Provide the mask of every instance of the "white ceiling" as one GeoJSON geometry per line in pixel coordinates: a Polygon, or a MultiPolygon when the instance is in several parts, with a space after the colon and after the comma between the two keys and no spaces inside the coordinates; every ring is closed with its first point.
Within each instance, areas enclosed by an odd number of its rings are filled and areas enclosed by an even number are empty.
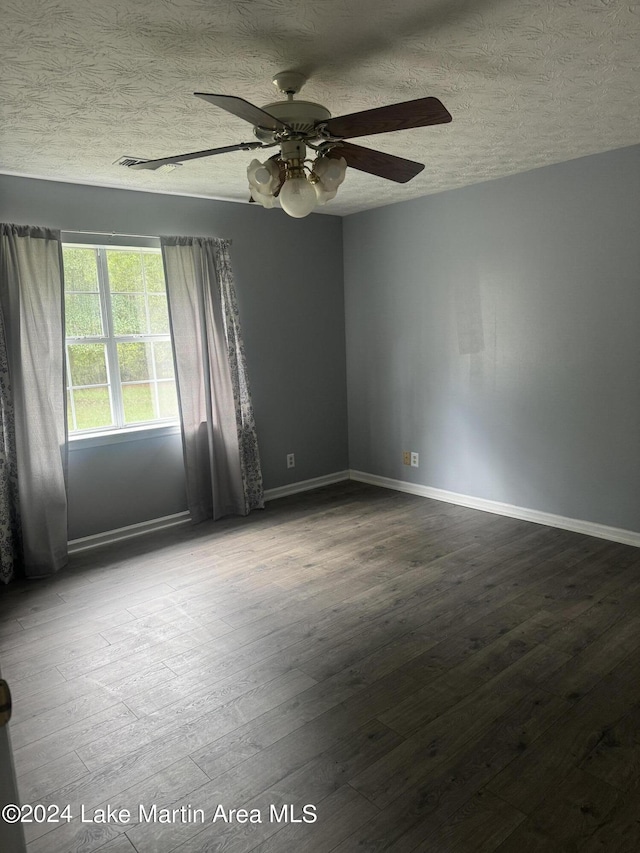
{"type": "Polygon", "coordinates": [[[299,97],[324,104],[335,115],[426,96],[437,96],[454,116],[451,124],[356,139],[357,143],[426,163],[425,171],[408,184],[400,185],[350,169],[337,198],[326,206],[325,213],[346,214],[640,142],[640,3],[629,0],[362,0],[3,0],[0,21],[0,172],[54,179],[247,201],[246,166],[254,155],[244,151],[190,162],[170,172],[132,171],[112,163],[123,155],[154,158],[253,140],[251,125],[192,96],[194,90],[238,95],[260,106],[279,98],[270,81],[275,73],[289,69],[303,70],[310,77],[299,97]]]}

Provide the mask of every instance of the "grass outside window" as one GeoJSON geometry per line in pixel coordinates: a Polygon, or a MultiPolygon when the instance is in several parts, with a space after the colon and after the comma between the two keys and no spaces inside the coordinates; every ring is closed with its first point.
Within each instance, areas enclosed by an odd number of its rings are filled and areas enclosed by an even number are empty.
{"type": "Polygon", "coordinates": [[[65,285],[68,426],[70,434],[177,421],[178,411],[165,282],[160,251],[152,249],[75,245],[63,245],[65,285]]]}

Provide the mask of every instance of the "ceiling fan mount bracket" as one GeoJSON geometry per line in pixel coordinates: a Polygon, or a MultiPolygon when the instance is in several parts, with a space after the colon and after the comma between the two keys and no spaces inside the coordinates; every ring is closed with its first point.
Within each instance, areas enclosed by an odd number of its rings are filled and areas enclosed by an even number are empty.
{"type": "Polygon", "coordinates": [[[308,78],[302,73],[294,71],[284,71],[277,74],[273,77],[272,82],[278,91],[291,98],[298,93],[308,78]]]}

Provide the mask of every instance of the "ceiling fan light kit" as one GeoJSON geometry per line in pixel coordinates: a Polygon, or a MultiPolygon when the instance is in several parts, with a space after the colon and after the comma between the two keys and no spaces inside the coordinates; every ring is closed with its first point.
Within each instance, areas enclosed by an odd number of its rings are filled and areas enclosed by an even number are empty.
{"type": "Polygon", "coordinates": [[[247,176],[252,199],[268,209],[278,205],[289,215],[295,218],[301,218],[309,214],[317,205],[321,205],[334,198],[346,175],[347,163],[343,157],[329,158],[320,152],[314,161],[306,159],[306,146],[300,140],[281,142],[281,151],[279,157],[271,158],[263,163],[256,159],[251,162],[247,170],[247,176]]]}
{"type": "Polygon", "coordinates": [[[311,102],[293,99],[306,80],[303,74],[289,70],[273,77],[274,86],[288,99],[268,104],[260,109],[242,98],[221,94],[193,93],[198,97],[252,124],[257,141],[151,160],[127,158],[121,162],[129,168],[155,170],[189,160],[240,150],[251,150],[278,147],[280,151],[264,162],[255,159],[248,165],[247,174],[251,199],[268,209],[279,205],[289,216],[302,219],[318,205],[324,204],[335,197],[349,167],[399,183],[406,183],[425,168],[422,164],[346,142],[349,138],[450,122],[451,115],[437,98],[429,97],[334,118],[324,106],[311,102]],[[314,152],[313,158],[307,158],[307,147],[314,152]]]}

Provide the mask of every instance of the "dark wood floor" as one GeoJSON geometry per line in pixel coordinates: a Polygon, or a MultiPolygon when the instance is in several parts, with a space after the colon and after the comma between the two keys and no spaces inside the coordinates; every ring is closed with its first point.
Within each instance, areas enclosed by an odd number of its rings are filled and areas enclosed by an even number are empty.
{"type": "Polygon", "coordinates": [[[16,703],[11,731],[23,802],[70,805],[72,823],[27,825],[30,853],[155,853],[208,851],[273,853],[383,851],[398,853],[510,853],[576,851],[638,853],[640,836],[640,549],[354,483],[346,483],[278,501],[247,519],[182,528],[81,554],[54,580],[12,586],[0,596],[0,659],[16,703]],[[298,822],[307,803],[317,807],[316,823],[270,821],[270,806],[292,805],[298,822]],[[131,811],[130,822],[80,823],[81,805],[90,821],[108,804],[131,811]],[[249,809],[262,823],[211,821],[218,806],[249,809]],[[170,823],[146,820],[138,805],[178,810],[170,823]]]}

